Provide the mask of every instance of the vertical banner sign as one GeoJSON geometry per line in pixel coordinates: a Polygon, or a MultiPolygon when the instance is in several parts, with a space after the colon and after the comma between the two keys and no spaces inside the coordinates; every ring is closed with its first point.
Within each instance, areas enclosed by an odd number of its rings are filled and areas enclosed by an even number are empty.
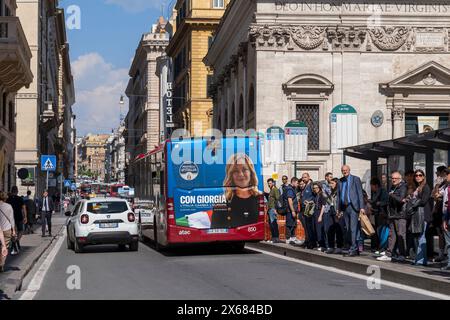
{"type": "Polygon", "coordinates": [[[285,161],[288,162],[307,161],[308,157],[308,129],[306,125],[302,122],[297,120],[293,120],[288,123],[285,127],[285,161]]]}
{"type": "Polygon", "coordinates": [[[284,161],[285,136],[284,128],[274,126],[267,129],[266,134],[266,145],[264,157],[265,157],[265,164],[282,164],[284,161]]]}
{"type": "Polygon", "coordinates": [[[354,146],[358,144],[358,122],[356,109],[352,106],[347,104],[342,104],[337,106],[332,110],[331,115],[331,145],[332,153],[342,153],[342,148],[354,146]]]}
{"type": "Polygon", "coordinates": [[[172,128],[174,127],[173,114],[173,91],[172,82],[168,82],[167,84],[166,103],[166,128],[172,128]]]}

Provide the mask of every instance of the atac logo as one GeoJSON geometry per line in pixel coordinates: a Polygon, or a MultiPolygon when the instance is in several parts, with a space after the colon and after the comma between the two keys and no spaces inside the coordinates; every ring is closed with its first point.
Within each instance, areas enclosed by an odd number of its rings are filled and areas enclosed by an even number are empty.
{"type": "Polygon", "coordinates": [[[182,236],[186,236],[191,234],[192,233],[188,230],[181,230],[180,232],[179,230],[179,235],[182,236]]]}
{"type": "Polygon", "coordinates": [[[192,162],[184,162],[180,167],[179,173],[182,178],[183,179],[187,181],[191,181],[196,179],[198,177],[199,173],[199,169],[197,165],[192,162]]]}

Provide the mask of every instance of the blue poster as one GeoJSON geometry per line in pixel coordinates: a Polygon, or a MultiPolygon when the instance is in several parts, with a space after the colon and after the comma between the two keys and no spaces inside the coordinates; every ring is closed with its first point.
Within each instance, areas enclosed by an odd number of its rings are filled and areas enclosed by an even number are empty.
{"type": "Polygon", "coordinates": [[[230,229],[257,223],[259,214],[259,203],[263,190],[262,167],[259,138],[226,138],[216,141],[199,140],[173,141],[167,146],[170,159],[168,167],[168,197],[173,199],[176,223],[181,226],[199,229],[230,229]]]}

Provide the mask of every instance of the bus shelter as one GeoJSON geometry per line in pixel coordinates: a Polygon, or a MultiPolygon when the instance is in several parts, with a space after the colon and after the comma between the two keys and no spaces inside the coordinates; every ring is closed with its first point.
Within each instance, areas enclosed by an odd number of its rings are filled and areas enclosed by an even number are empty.
{"type": "MultiPolygon", "coordinates": [[[[450,150],[450,128],[432,131],[391,140],[381,141],[351,147],[343,148],[344,154],[344,158],[349,157],[365,160],[371,162],[371,176],[381,177],[380,167],[380,163],[387,163],[387,172],[383,172],[389,175],[392,171],[399,171],[403,173],[408,170],[423,169],[428,177],[435,177],[435,169],[439,166],[448,166],[450,150]]],[[[426,179],[432,188],[434,179],[426,179]]]]}

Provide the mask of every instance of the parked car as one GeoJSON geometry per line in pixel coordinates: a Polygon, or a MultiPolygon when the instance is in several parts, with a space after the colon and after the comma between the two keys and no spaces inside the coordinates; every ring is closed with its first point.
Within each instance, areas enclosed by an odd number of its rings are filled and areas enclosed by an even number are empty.
{"type": "Polygon", "coordinates": [[[72,211],[66,212],[66,216],[70,217],[67,224],[67,248],[73,250],[77,253],[83,252],[84,247],[88,245],[109,244],[118,244],[121,249],[125,249],[126,244],[129,246],[130,251],[137,251],[139,243],[138,225],[136,217],[129,203],[125,199],[111,198],[96,198],[92,199],[84,199],[78,202],[72,211]]]}
{"type": "Polygon", "coordinates": [[[134,203],[133,207],[138,223],[139,235],[142,240],[143,230],[150,229],[151,229],[153,220],[154,220],[154,212],[155,210],[154,201],[138,200],[134,203]]]}

